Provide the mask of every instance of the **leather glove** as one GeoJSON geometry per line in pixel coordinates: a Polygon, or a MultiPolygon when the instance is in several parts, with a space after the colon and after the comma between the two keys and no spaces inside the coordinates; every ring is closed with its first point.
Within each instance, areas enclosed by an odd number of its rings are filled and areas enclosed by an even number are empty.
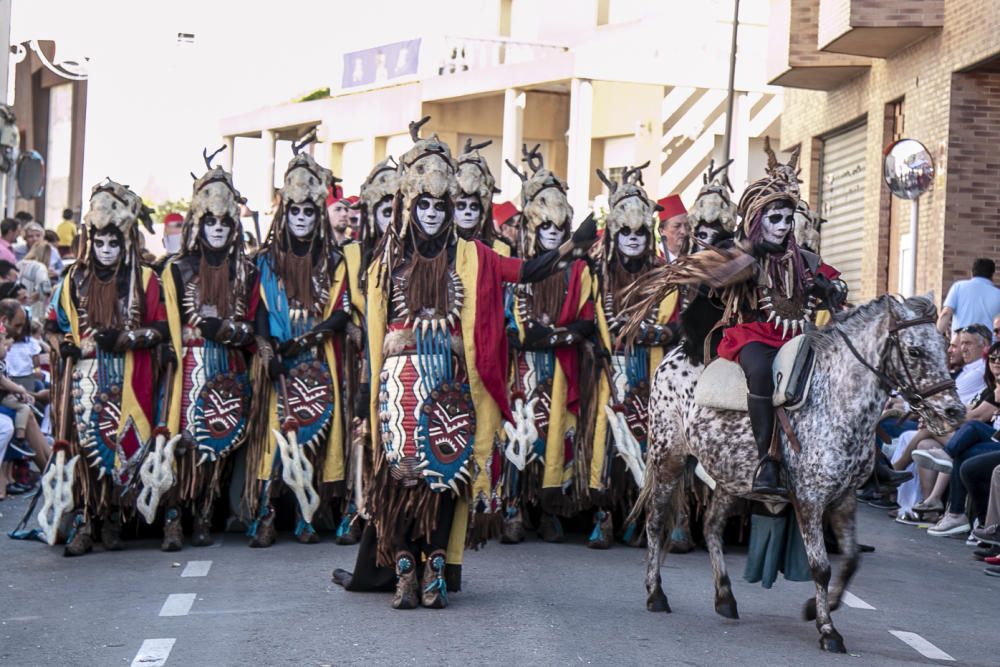
{"type": "Polygon", "coordinates": [[[224,322],[219,318],[210,317],[202,320],[198,325],[198,327],[203,337],[207,340],[217,340],[219,332],[224,322]]]}
{"type": "Polygon", "coordinates": [[[119,338],[122,332],[114,329],[105,328],[96,332],[95,337],[96,342],[101,350],[108,353],[112,353],[116,351],[116,346],[119,338]]]}
{"type": "Polygon", "coordinates": [[[81,357],[81,351],[79,347],[71,342],[65,341],[60,344],[59,349],[60,358],[69,359],[73,359],[78,361],[81,357]]]}
{"type": "Polygon", "coordinates": [[[590,213],[587,217],[574,232],[571,238],[574,247],[586,249],[590,247],[597,238],[597,228],[593,213],[590,213]]]}
{"type": "Polygon", "coordinates": [[[286,374],[286,370],[281,362],[276,358],[272,358],[268,363],[268,373],[270,378],[273,382],[277,382],[286,374]]]}
{"type": "Polygon", "coordinates": [[[176,370],[178,362],[173,346],[170,344],[165,344],[160,346],[160,356],[161,368],[165,369],[171,364],[173,364],[176,370]]]}
{"type": "Polygon", "coordinates": [[[553,332],[553,328],[533,322],[528,325],[525,331],[523,346],[526,349],[531,349],[543,344],[553,332]]]}
{"type": "Polygon", "coordinates": [[[328,318],[314,327],[313,331],[317,333],[323,333],[327,332],[334,333],[339,333],[344,331],[350,319],[349,315],[346,311],[338,310],[332,313],[328,318]]]}
{"type": "Polygon", "coordinates": [[[596,331],[596,327],[593,321],[589,320],[581,320],[570,323],[565,328],[574,335],[574,337],[580,340],[590,338],[596,331]]]}
{"type": "Polygon", "coordinates": [[[296,338],[292,338],[277,345],[277,352],[282,356],[295,356],[299,348],[299,344],[296,338]]]}

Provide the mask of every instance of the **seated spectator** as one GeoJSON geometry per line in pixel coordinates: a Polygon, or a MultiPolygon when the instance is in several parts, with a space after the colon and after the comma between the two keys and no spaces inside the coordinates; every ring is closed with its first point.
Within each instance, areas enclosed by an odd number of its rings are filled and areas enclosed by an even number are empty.
{"type": "Polygon", "coordinates": [[[991,259],[979,258],[974,261],[972,267],[972,275],[971,279],[955,282],[950,288],[938,319],[937,326],[944,336],[978,323],[989,330],[995,317],[1000,313],[1000,290],[992,282],[996,264],[991,259]]]}
{"type": "Polygon", "coordinates": [[[0,284],[7,283],[17,282],[18,278],[18,270],[16,264],[4,260],[0,260],[0,284]]]}
{"type": "Polygon", "coordinates": [[[922,449],[913,453],[914,462],[919,466],[939,473],[931,494],[914,509],[947,509],[936,525],[928,530],[928,534],[934,536],[945,536],[962,534],[970,530],[969,523],[965,515],[966,487],[959,475],[951,475],[952,471],[958,471],[963,463],[979,455],[1000,451],[1000,442],[993,438],[1000,423],[1000,389],[997,385],[997,378],[1000,374],[1000,343],[995,343],[989,348],[988,361],[984,377],[987,386],[969,412],[968,421],[953,434],[943,448],[922,449]],[[944,508],[941,501],[946,488],[948,491],[948,507],[944,508]]]}
{"type": "Polygon", "coordinates": [[[1000,465],[994,466],[985,485],[987,491],[986,502],[982,503],[982,496],[981,491],[984,486],[978,476],[985,469],[985,465],[974,471],[965,472],[967,465],[963,467],[963,475],[968,475],[967,483],[973,502],[979,513],[985,505],[985,511],[980,522],[981,527],[973,530],[973,536],[981,542],[1000,547],[1000,465]]]}
{"type": "MultiPolygon", "coordinates": [[[[54,232],[49,230],[43,232],[42,237],[36,240],[31,244],[30,249],[24,257],[22,261],[37,261],[47,268],[50,279],[58,278],[64,266],[63,261],[59,252],[51,240],[59,241],[54,232]]],[[[23,273],[23,266],[21,270],[23,273]]]]}
{"type": "Polygon", "coordinates": [[[5,218],[0,225],[0,259],[16,265],[17,259],[13,249],[13,245],[16,241],[19,231],[19,224],[17,220],[10,218],[5,218]]]}

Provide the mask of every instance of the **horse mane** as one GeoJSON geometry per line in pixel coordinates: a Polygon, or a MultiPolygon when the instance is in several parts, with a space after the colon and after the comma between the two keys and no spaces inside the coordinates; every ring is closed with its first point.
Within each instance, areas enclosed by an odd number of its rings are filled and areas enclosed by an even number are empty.
{"type": "Polygon", "coordinates": [[[937,313],[933,300],[924,296],[916,296],[903,299],[891,294],[885,294],[862,305],[841,313],[834,314],[831,323],[824,327],[805,332],[812,347],[818,351],[825,350],[842,342],[837,330],[850,334],[873,323],[894,304],[910,311],[917,317],[930,317],[936,319],[937,313]]]}

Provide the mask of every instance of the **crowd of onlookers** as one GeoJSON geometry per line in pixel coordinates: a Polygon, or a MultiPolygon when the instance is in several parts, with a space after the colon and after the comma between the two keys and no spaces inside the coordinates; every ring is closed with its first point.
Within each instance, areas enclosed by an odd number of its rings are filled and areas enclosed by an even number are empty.
{"type": "Polygon", "coordinates": [[[57,231],[47,230],[28,213],[21,212],[0,222],[0,500],[33,490],[50,452],[49,388],[50,384],[49,349],[43,334],[43,323],[54,286],[67,263],[72,261],[71,252],[77,229],[72,210],[66,210],[57,231]]]}
{"type": "Polygon", "coordinates": [[[859,498],[877,507],[888,508],[897,522],[925,528],[928,536],[964,538],[970,546],[975,546],[974,557],[987,563],[985,574],[1000,577],[1000,393],[1000,289],[993,284],[994,262],[988,259],[977,259],[972,266],[972,278],[956,282],[949,290],[938,319],[938,330],[949,339],[948,362],[960,400],[967,406],[966,421],[960,428],[948,434],[936,434],[925,428],[901,401],[892,401],[880,421],[877,435],[884,463],[890,462],[894,472],[890,471],[884,485],[873,483],[859,491],[859,498]]]}

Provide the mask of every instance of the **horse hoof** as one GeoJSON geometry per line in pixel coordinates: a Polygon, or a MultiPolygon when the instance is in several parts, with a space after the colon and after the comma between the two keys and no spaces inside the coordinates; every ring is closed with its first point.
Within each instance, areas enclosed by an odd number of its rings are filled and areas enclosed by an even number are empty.
{"type": "Polygon", "coordinates": [[[667,598],[662,589],[658,589],[650,594],[647,599],[647,610],[651,612],[660,612],[671,613],[671,609],[668,602],[667,598]]]}
{"type": "Polygon", "coordinates": [[[815,621],[817,615],[815,598],[809,598],[806,602],[803,608],[803,620],[808,621],[815,621]]]}
{"type": "Polygon", "coordinates": [[[737,604],[735,598],[731,595],[717,599],[715,603],[715,612],[726,618],[737,620],[739,619],[737,604]]]}
{"type": "Polygon", "coordinates": [[[832,653],[846,653],[846,650],[843,639],[835,630],[832,634],[828,635],[822,636],[820,640],[820,646],[822,650],[832,653]]]}

